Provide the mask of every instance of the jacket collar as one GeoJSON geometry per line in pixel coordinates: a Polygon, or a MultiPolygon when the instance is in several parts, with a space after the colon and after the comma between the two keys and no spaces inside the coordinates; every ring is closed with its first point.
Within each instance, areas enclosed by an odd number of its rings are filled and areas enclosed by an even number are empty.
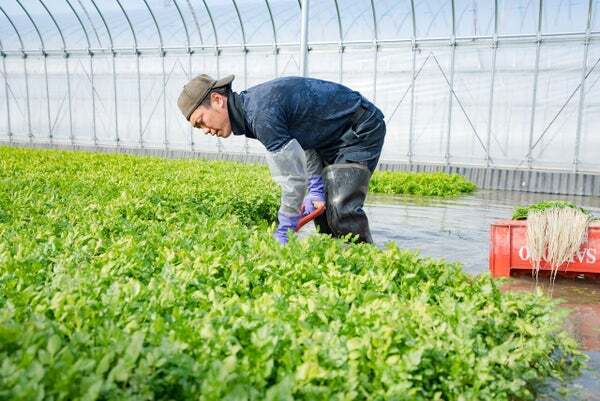
{"type": "Polygon", "coordinates": [[[228,99],[227,104],[231,127],[234,135],[244,135],[253,138],[255,137],[250,129],[245,117],[245,113],[243,107],[243,103],[240,94],[232,92],[228,99]]]}

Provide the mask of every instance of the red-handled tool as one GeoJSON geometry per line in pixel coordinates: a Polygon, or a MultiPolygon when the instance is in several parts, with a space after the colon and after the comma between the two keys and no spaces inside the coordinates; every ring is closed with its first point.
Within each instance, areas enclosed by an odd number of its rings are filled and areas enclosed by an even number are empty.
{"type": "Polygon", "coordinates": [[[295,231],[298,232],[304,225],[313,220],[325,212],[325,206],[323,205],[301,219],[299,221],[296,227],[295,231]]]}

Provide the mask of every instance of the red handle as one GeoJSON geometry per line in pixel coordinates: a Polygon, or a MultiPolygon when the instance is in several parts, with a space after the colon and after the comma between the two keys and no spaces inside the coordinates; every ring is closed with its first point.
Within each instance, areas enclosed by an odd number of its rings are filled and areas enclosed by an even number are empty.
{"type": "Polygon", "coordinates": [[[296,232],[300,230],[304,225],[313,220],[325,212],[325,206],[321,206],[314,211],[307,215],[302,218],[298,223],[295,230],[296,232]]]}

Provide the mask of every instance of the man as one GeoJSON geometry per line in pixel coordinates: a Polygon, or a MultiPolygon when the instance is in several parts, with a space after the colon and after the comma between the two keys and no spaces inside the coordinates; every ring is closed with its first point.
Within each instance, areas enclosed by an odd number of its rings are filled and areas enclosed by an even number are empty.
{"type": "Polygon", "coordinates": [[[363,206],[368,190],[368,183],[379,159],[386,130],[382,112],[359,93],[337,83],[303,77],[288,77],[275,79],[236,93],[231,91],[232,74],[218,81],[204,74],[195,77],[185,85],[178,100],[178,106],[187,120],[195,127],[203,129],[206,134],[226,138],[232,133],[259,140],[268,149],[267,160],[273,178],[282,188],[281,202],[278,214],[279,223],[275,236],[282,244],[287,243],[289,230],[294,230],[301,217],[326,203],[326,213],[315,219],[315,224],[320,232],[340,237],[350,233],[357,235],[359,241],[372,243],[368,222],[363,206]]]}

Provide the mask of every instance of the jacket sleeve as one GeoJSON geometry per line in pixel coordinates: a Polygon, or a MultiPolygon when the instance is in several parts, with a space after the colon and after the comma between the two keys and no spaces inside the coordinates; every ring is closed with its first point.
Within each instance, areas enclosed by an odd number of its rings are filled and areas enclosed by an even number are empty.
{"type": "Polygon", "coordinates": [[[303,200],[307,185],[306,168],[306,157],[300,143],[289,135],[285,110],[279,105],[269,104],[261,113],[257,114],[253,122],[254,130],[258,140],[267,148],[267,162],[273,179],[282,188],[280,211],[286,214],[296,215],[300,213],[300,206],[303,200]]]}
{"type": "Polygon", "coordinates": [[[321,159],[316,150],[311,149],[309,150],[305,150],[306,163],[307,167],[307,174],[309,178],[313,176],[320,176],[322,172],[323,167],[323,163],[321,159]]]}
{"type": "Polygon", "coordinates": [[[267,162],[272,176],[274,180],[281,188],[282,192],[281,197],[280,212],[290,215],[298,215],[305,193],[307,184],[306,169],[306,161],[304,152],[301,146],[296,139],[292,139],[278,150],[267,152],[267,162]]]}

